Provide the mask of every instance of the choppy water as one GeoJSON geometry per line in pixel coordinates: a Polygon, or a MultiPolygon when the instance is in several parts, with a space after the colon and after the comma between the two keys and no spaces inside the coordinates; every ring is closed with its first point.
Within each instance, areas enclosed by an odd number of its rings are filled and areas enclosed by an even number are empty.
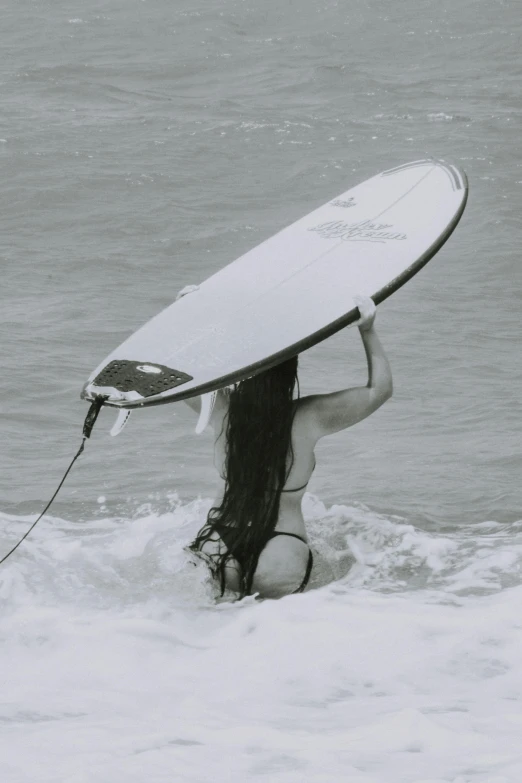
{"type": "MultiPolygon", "coordinates": [[[[0,84],[1,239],[0,512],[3,551],[21,536],[53,490],[79,443],[86,406],[78,398],[85,378],[103,356],[189,283],[198,282],[273,232],[340,192],[383,169],[428,155],[447,159],[465,168],[471,184],[468,208],[454,236],[427,268],[379,309],[378,327],[393,364],[396,395],[380,412],[352,430],[324,441],[304,509],[319,562],[312,591],[277,602],[216,603],[203,566],[191,562],[183,549],[203,521],[214,488],[209,435],[194,438],[192,414],[181,405],[137,413],[119,439],[108,438],[112,416],[103,412],[89,444],[49,516],[0,571],[2,705],[0,711],[0,778],[7,783],[118,783],[255,780],[280,783],[519,783],[522,775],[521,569],[522,545],[520,301],[522,293],[520,208],[522,182],[520,85],[522,16],[517,2],[462,0],[277,2],[129,0],[7,0],[2,9],[0,84]]],[[[332,390],[364,379],[364,358],[355,330],[343,332],[301,357],[303,393],[332,390]]]]}

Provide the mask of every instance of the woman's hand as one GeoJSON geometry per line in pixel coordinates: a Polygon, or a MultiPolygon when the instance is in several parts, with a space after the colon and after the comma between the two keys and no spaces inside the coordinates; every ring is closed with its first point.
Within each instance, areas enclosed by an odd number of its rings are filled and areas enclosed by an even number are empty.
{"type": "Polygon", "coordinates": [[[186,286],[180,290],[176,297],[175,301],[177,301],[188,294],[192,293],[198,290],[199,289],[199,285],[188,285],[186,286]]]}
{"type": "Polygon", "coordinates": [[[355,295],[353,299],[359,310],[360,318],[357,324],[361,332],[368,332],[373,326],[376,315],[376,307],[373,301],[370,297],[355,295]]]}

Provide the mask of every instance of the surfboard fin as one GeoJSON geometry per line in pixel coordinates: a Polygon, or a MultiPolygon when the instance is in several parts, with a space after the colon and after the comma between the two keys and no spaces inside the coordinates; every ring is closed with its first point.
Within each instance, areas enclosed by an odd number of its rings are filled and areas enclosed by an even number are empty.
{"type": "Polygon", "coordinates": [[[122,430],[127,422],[130,416],[132,410],[126,409],[121,409],[119,412],[115,422],[113,426],[110,431],[110,435],[114,437],[118,435],[122,430]]]}
{"type": "Polygon", "coordinates": [[[205,430],[209,423],[214,407],[217,396],[217,390],[209,393],[201,395],[201,408],[199,418],[195,430],[196,434],[200,434],[205,430]]]}

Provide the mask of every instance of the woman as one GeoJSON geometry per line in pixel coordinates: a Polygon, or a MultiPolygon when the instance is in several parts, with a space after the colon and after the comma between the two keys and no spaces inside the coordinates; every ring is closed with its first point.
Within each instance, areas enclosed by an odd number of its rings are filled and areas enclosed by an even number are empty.
{"type": "MultiPolygon", "coordinates": [[[[314,448],[319,439],[354,425],[376,410],[392,395],[392,378],[389,364],[374,327],[376,310],[372,299],[359,296],[356,300],[361,316],[358,325],[368,362],[368,382],[366,386],[294,399],[294,392],[297,382],[297,356],[238,384],[232,389],[218,392],[210,420],[214,433],[214,463],[223,481],[221,492],[191,548],[204,556],[220,584],[222,593],[228,588],[242,596],[256,593],[263,598],[276,598],[305,590],[314,560],[307,539],[301,504],[307,485],[315,467],[314,448]]],[[[186,400],[191,408],[199,412],[201,398],[186,400]]],[[[195,289],[191,286],[181,291],[181,296],[195,289]]]]}

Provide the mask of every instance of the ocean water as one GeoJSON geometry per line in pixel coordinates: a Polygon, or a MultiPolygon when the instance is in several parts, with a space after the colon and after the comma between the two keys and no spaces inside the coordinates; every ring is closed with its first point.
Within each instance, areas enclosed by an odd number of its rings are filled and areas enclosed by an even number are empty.
{"type": "MultiPolygon", "coordinates": [[[[304,510],[317,561],[311,590],[279,601],[218,601],[205,569],[183,550],[205,518],[215,486],[209,434],[195,438],[193,413],[178,404],[136,413],[118,439],[108,437],[114,414],[102,412],[89,442],[52,509],[15,554],[0,567],[0,778],[3,783],[229,783],[519,783],[522,777],[522,554],[520,268],[522,178],[520,93],[522,14],[515,0],[295,1],[205,0],[6,0],[2,8],[0,85],[1,241],[0,506],[1,556],[23,535],[52,493],[79,445],[86,406],[78,395],[92,368],[120,341],[174,298],[181,286],[201,280],[293,220],[376,172],[428,155],[461,165],[470,179],[469,205],[455,234],[424,270],[379,308],[377,326],[394,369],[395,397],[368,421],[322,442],[304,510]]],[[[356,330],[346,330],[301,356],[301,392],[329,391],[365,381],[364,356],[356,330]]]]}

